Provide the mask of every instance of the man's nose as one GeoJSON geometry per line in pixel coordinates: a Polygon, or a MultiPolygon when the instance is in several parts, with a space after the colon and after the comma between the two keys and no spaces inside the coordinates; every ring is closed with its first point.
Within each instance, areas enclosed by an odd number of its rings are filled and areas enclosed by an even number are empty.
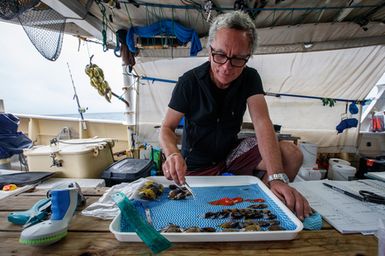
{"type": "Polygon", "coordinates": [[[223,65],[224,68],[227,69],[231,69],[234,67],[231,65],[231,61],[229,58],[223,65]]]}

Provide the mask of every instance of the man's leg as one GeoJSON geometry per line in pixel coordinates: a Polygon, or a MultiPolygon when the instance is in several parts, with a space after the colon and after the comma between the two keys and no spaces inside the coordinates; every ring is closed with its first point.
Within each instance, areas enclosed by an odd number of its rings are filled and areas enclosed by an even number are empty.
{"type": "MultiPolygon", "coordinates": [[[[288,176],[290,181],[293,181],[299,170],[303,162],[303,155],[301,151],[297,145],[290,141],[284,141],[284,140],[279,142],[279,146],[280,148],[283,165],[284,170],[287,175],[288,176]]],[[[257,170],[266,170],[265,164],[264,164],[263,160],[257,165],[257,170]]],[[[264,183],[268,184],[267,183],[267,174],[263,179],[264,183]]]]}
{"type": "MultiPolygon", "coordinates": [[[[262,160],[255,137],[249,137],[242,140],[235,149],[233,149],[231,153],[227,156],[226,163],[226,167],[225,171],[230,172],[237,175],[254,175],[255,173],[256,167],[262,160]]],[[[263,175],[263,173],[257,175],[260,179],[263,175]]]]}

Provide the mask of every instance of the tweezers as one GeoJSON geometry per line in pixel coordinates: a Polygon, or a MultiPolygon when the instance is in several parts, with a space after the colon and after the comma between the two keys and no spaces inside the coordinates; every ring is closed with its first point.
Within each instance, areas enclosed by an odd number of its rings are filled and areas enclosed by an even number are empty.
{"type": "Polygon", "coordinates": [[[192,189],[188,183],[186,182],[185,181],[184,185],[189,192],[190,192],[194,199],[195,199],[195,195],[192,189]]]}
{"type": "Polygon", "coordinates": [[[195,199],[195,195],[192,189],[188,183],[186,181],[184,184],[180,186],[181,185],[176,184],[176,186],[180,188],[185,187],[191,194],[194,199],[195,199]]]}

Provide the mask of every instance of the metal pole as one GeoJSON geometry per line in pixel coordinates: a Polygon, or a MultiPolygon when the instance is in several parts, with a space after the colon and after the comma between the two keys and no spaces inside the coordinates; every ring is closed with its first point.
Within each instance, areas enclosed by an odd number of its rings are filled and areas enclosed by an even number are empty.
{"type": "Polygon", "coordinates": [[[85,130],[87,129],[83,114],[83,113],[87,110],[81,107],[79,98],[77,94],[76,89],[72,75],[69,64],[67,61],[67,65],[69,72],[70,76],[74,93],[73,99],[76,99],[77,105],[78,107],[78,111],[80,115],[81,119],[81,125],[83,130],[85,130]]]}
{"type": "Polygon", "coordinates": [[[124,84],[123,90],[125,91],[124,96],[125,100],[131,104],[125,106],[125,114],[126,120],[128,127],[128,150],[132,150],[135,149],[135,136],[137,132],[137,82],[135,77],[131,72],[130,74],[128,66],[123,63],[122,66],[123,70],[124,84]]]}

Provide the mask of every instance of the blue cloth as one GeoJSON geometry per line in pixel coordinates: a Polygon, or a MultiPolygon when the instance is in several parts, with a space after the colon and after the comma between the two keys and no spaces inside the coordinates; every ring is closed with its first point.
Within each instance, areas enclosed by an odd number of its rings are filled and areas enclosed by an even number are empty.
{"type": "Polygon", "coordinates": [[[359,110],[357,106],[353,101],[349,106],[349,112],[352,114],[356,114],[360,111],[359,110]]]}
{"type": "Polygon", "coordinates": [[[304,219],[303,223],[304,227],[304,229],[309,230],[321,230],[323,222],[322,223],[322,218],[320,214],[316,212],[317,213],[314,213],[310,216],[304,219]]]}
{"type": "Polygon", "coordinates": [[[8,158],[15,154],[19,154],[22,153],[24,148],[28,148],[32,146],[32,141],[26,136],[22,133],[17,131],[19,123],[19,119],[15,116],[11,114],[4,113],[0,115],[0,159],[8,158]]]}
{"type": "Polygon", "coordinates": [[[131,27],[126,37],[126,43],[130,51],[134,53],[137,51],[134,40],[134,34],[138,35],[145,38],[150,38],[156,35],[161,35],[159,34],[170,36],[175,35],[178,40],[183,44],[187,43],[187,42],[191,41],[191,45],[190,54],[192,56],[196,56],[198,52],[202,50],[201,43],[198,36],[196,32],[192,29],[187,28],[174,21],[166,19],[168,20],[163,20],[144,27],[131,27]]]}
{"type": "Polygon", "coordinates": [[[343,132],[344,129],[352,128],[353,127],[357,127],[358,123],[358,120],[355,118],[349,118],[342,120],[336,127],[337,132],[338,130],[338,134],[343,132]]]}

